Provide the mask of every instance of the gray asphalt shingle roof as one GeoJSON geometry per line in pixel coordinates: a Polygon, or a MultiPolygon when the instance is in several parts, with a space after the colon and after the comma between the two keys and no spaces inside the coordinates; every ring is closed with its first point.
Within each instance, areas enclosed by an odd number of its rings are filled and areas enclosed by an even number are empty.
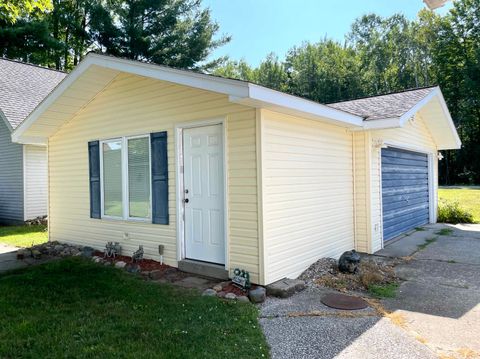
{"type": "Polygon", "coordinates": [[[327,106],[363,117],[366,120],[372,120],[392,118],[396,118],[400,117],[407,112],[432,91],[433,91],[435,87],[431,87],[427,88],[415,89],[401,92],[353,100],[327,104],[327,106]]]}
{"type": "Polygon", "coordinates": [[[66,73],[15,61],[0,58],[0,108],[11,125],[14,130],[56,86],[66,75],[66,73]]]}

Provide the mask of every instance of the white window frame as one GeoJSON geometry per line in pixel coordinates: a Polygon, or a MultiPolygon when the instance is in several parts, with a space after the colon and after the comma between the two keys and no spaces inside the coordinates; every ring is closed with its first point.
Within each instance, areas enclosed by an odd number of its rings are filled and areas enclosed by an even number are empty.
{"type": "Polygon", "coordinates": [[[99,141],[100,145],[100,167],[101,201],[101,219],[132,221],[135,222],[152,222],[152,183],[151,178],[152,174],[151,155],[150,134],[142,134],[144,135],[126,136],[112,138],[99,141]],[[149,175],[148,177],[150,190],[149,197],[149,216],[146,218],[131,217],[129,209],[129,189],[128,166],[128,141],[132,139],[137,139],[139,138],[147,138],[149,143],[148,147],[149,155],[149,175]],[[122,187],[122,216],[116,216],[106,215],[104,212],[104,187],[103,144],[106,143],[115,142],[116,141],[121,141],[122,187]]]}

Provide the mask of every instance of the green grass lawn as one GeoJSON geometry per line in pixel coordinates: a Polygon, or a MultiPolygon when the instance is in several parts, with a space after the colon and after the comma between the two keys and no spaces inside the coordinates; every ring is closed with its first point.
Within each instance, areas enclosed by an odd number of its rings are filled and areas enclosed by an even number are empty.
{"type": "Polygon", "coordinates": [[[48,241],[48,233],[46,230],[46,226],[39,225],[31,226],[27,226],[0,226],[0,243],[6,244],[19,247],[28,247],[34,245],[43,243],[48,241]]]}
{"type": "Polygon", "coordinates": [[[268,348],[257,320],[258,312],[255,306],[247,303],[227,302],[211,297],[203,297],[195,292],[144,281],[115,268],[98,265],[84,259],[75,257],[28,268],[0,276],[0,358],[257,358],[268,357],[268,348]]]}
{"type": "Polygon", "coordinates": [[[474,220],[477,224],[480,222],[480,188],[458,187],[454,187],[450,188],[446,187],[442,187],[438,189],[439,200],[443,199],[452,202],[458,202],[460,206],[468,211],[473,214],[474,220]]]}

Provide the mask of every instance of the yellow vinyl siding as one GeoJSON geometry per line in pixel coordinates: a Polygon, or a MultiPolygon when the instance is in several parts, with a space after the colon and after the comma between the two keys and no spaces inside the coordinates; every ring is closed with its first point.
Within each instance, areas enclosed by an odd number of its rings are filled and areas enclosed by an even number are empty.
{"type": "MultiPolygon", "coordinates": [[[[175,124],[206,119],[226,118],[226,141],[228,209],[229,259],[230,269],[238,267],[247,269],[251,273],[252,281],[258,282],[259,276],[256,152],[255,110],[229,102],[227,96],[151,79],[122,73],[116,77],[89,103],[83,108],[49,140],[50,210],[50,240],[88,245],[98,249],[103,248],[107,241],[120,241],[124,254],[130,254],[140,245],[144,245],[146,257],[159,260],[158,244],[165,245],[164,261],[170,265],[177,266],[176,193],[175,124]],[[89,218],[88,141],[150,133],[159,131],[168,131],[169,206],[170,225],[156,225],[148,223],[89,218]],[[123,239],[126,233],[129,239],[123,239]]],[[[61,97],[64,107],[76,102],[75,93],[81,93],[81,87],[77,86],[71,93],[73,97],[61,97]]],[[[95,82],[94,78],[87,80],[95,82]]]]}
{"type": "MultiPolygon", "coordinates": [[[[416,114],[414,121],[409,121],[401,128],[373,131],[371,131],[372,141],[379,140],[383,140],[387,145],[404,147],[407,149],[416,150],[433,154],[434,160],[433,159],[435,194],[438,182],[437,158],[436,160],[437,147],[428,129],[420,115],[416,114]]],[[[371,155],[372,159],[371,168],[371,192],[372,210],[371,219],[372,237],[371,241],[372,245],[371,252],[375,252],[381,249],[383,245],[382,240],[383,236],[382,219],[381,177],[381,149],[371,145],[371,155]]]]}
{"type": "Polygon", "coordinates": [[[270,283],[285,277],[296,277],[312,263],[322,257],[338,257],[345,251],[354,248],[352,141],[352,136],[346,129],[332,125],[262,110],[262,165],[263,227],[266,283],[270,283]]]}
{"type": "Polygon", "coordinates": [[[369,143],[370,138],[368,133],[364,132],[352,132],[354,150],[355,186],[355,250],[362,252],[369,252],[369,240],[370,234],[368,217],[370,212],[369,207],[371,202],[368,196],[370,175],[369,177],[370,158],[366,152],[366,149],[369,143]]]}

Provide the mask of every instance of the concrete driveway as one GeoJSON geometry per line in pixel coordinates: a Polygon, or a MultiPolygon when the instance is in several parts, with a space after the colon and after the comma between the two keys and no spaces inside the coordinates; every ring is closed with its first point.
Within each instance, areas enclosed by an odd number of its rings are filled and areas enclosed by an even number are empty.
{"type": "Polygon", "coordinates": [[[355,316],[350,316],[341,311],[331,309],[320,303],[320,297],[330,290],[322,288],[310,288],[287,299],[268,298],[261,308],[261,324],[271,348],[272,358],[464,358],[480,358],[480,250],[480,225],[462,226],[431,225],[425,227],[425,231],[415,232],[380,251],[377,255],[387,257],[407,257],[407,261],[396,267],[397,274],[404,280],[400,286],[396,298],[381,301],[381,305],[391,313],[387,318],[378,311],[370,309],[355,312],[355,316]]]}

